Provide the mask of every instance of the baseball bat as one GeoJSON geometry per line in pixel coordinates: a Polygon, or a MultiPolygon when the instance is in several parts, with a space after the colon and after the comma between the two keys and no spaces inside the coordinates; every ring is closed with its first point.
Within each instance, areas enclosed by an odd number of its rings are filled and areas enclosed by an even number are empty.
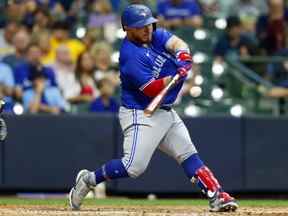
{"type": "Polygon", "coordinates": [[[144,111],[144,113],[147,117],[151,117],[156,110],[160,105],[167,93],[176,83],[180,78],[180,75],[178,74],[176,74],[164,89],[162,89],[160,93],[153,99],[144,111]]]}

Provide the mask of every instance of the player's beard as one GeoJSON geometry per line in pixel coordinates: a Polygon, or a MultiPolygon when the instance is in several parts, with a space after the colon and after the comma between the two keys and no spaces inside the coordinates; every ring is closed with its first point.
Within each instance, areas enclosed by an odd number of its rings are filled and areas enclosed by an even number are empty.
{"type": "Polygon", "coordinates": [[[148,33],[150,34],[144,35],[143,35],[141,39],[143,41],[140,41],[144,44],[147,44],[151,42],[152,38],[152,34],[148,33]]]}
{"type": "Polygon", "coordinates": [[[152,35],[153,31],[152,25],[151,24],[151,28],[147,29],[141,28],[143,29],[133,29],[129,32],[128,30],[127,33],[128,39],[137,43],[143,44],[147,44],[151,43],[152,39],[152,35]]]}
{"type": "Polygon", "coordinates": [[[147,44],[151,43],[152,39],[152,34],[150,35],[145,35],[141,34],[143,35],[134,35],[134,37],[130,37],[129,40],[133,41],[139,44],[147,44]]]}

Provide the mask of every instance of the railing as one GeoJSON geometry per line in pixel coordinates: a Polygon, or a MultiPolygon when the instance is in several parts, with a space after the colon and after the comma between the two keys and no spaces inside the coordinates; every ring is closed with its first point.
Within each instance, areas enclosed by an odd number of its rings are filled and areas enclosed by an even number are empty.
{"type": "Polygon", "coordinates": [[[190,105],[190,109],[195,113],[195,110],[199,110],[196,115],[233,115],[233,109],[239,110],[238,115],[256,115],[277,116],[285,114],[286,109],[285,100],[284,98],[276,98],[268,97],[266,93],[272,89],[275,85],[270,81],[265,79],[266,64],[272,63],[283,62],[287,58],[279,57],[260,57],[238,58],[230,57],[226,58],[223,64],[224,72],[218,75],[213,72],[213,56],[206,56],[206,60],[200,63],[200,73],[204,80],[203,84],[201,85],[202,93],[199,97],[194,98],[189,95],[185,96],[181,103],[178,106],[178,111],[187,114],[186,110],[190,105]],[[223,97],[219,99],[212,96],[214,87],[221,89],[223,93],[223,97]],[[263,68],[259,71],[254,69],[258,67],[263,68]]]}
{"type": "Polygon", "coordinates": [[[228,70],[231,74],[245,85],[250,86],[256,91],[260,94],[260,100],[265,100],[270,102],[272,106],[271,114],[276,115],[274,116],[282,115],[286,113],[286,98],[269,98],[263,93],[272,89],[275,85],[271,82],[267,80],[262,76],[251,68],[258,65],[264,66],[264,73],[262,72],[263,76],[265,74],[267,69],[267,65],[273,63],[280,63],[288,59],[280,56],[269,57],[263,56],[254,56],[252,57],[243,57],[239,59],[231,58],[227,57],[225,60],[227,64],[230,68],[230,70],[228,70]]]}
{"type": "MultiPolygon", "coordinates": [[[[265,63],[264,59],[265,60],[269,60],[267,58],[261,57],[241,58],[238,60],[231,58],[227,57],[229,58],[225,58],[226,62],[231,68],[236,70],[241,73],[238,73],[240,79],[247,83],[252,84],[251,82],[252,82],[256,85],[262,85],[266,87],[267,88],[271,88],[274,86],[271,82],[266,80],[244,64],[242,63],[265,63]]],[[[276,59],[272,59],[272,60],[276,62],[276,59]]]]}

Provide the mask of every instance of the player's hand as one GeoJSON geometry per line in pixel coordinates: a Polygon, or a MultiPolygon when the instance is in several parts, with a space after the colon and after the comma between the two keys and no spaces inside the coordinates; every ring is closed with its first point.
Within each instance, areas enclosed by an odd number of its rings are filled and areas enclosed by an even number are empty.
{"type": "Polygon", "coordinates": [[[179,74],[181,78],[186,78],[188,74],[189,70],[188,71],[185,67],[181,67],[177,69],[177,74],[179,74]]]}
{"type": "Polygon", "coordinates": [[[186,51],[181,50],[176,53],[176,63],[178,67],[178,68],[182,68],[183,66],[188,72],[192,67],[192,63],[193,63],[191,55],[186,51]]]}

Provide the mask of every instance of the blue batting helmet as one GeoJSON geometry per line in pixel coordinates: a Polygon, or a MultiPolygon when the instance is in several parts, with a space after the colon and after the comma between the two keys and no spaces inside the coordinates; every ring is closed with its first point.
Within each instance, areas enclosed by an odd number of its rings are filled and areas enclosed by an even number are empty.
{"type": "Polygon", "coordinates": [[[151,11],[147,6],[139,4],[132,4],[128,6],[127,6],[123,12],[121,18],[122,25],[123,27],[125,26],[135,28],[140,28],[150,24],[156,23],[158,20],[152,16],[152,12],[151,11]]]}

